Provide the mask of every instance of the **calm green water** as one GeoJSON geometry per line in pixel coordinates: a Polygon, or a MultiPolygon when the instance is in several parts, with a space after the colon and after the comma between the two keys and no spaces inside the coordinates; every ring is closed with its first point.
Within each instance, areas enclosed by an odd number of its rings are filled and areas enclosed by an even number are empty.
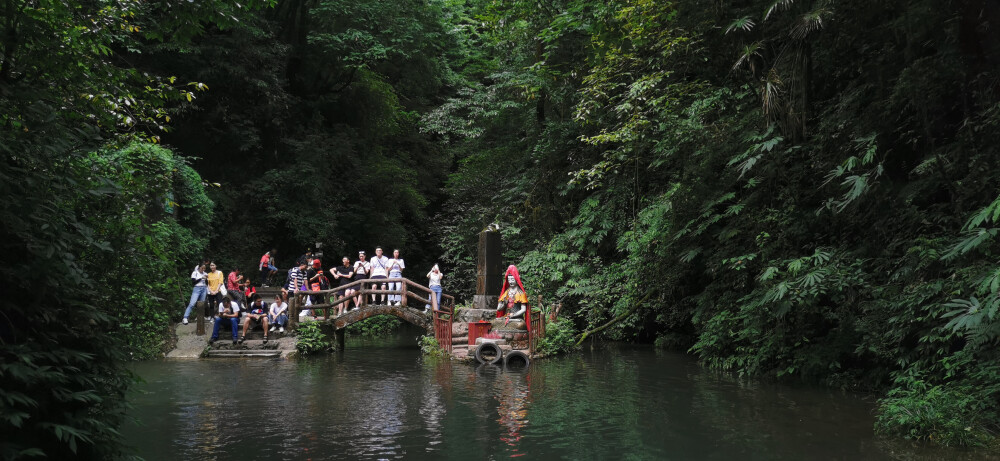
{"type": "Polygon", "coordinates": [[[413,331],[379,341],[349,341],[345,353],[298,361],[248,359],[142,363],[135,370],[145,380],[132,395],[133,416],[140,422],[123,428],[129,442],[148,460],[206,460],[435,459],[477,460],[516,457],[527,459],[729,460],[738,459],[987,459],[984,453],[935,450],[873,437],[872,400],[833,391],[741,382],[702,369],[687,356],[640,347],[610,346],[572,356],[536,361],[527,372],[513,373],[486,366],[475,366],[421,358],[413,331]]]}

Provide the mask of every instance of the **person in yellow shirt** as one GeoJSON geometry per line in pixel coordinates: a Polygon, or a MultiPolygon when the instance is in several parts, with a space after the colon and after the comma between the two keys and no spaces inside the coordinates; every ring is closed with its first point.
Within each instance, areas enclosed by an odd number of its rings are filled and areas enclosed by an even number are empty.
{"type": "Polygon", "coordinates": [[[221,293],[224,281],[224,275],[222,271],[218,270],[217,266],[215,262],[211,262],[209,266],[209,271],[207,275],[207,299],[205,316],[207,321],[213,317],[215,308],[221,303],[223,295],[221,293]]]}

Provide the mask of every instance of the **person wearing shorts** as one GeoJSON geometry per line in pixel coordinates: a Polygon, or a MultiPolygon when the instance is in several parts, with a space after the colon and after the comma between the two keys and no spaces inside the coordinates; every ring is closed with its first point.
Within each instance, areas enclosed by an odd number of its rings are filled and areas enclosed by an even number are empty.
{"type": "Polygon", "coordinates": [[[255,294],[250,305],[248,306],[246,319],[244,320],[243,331],[238,341],[240,343],[244,342],[247,334],[252,325],[261,325],[264,332],[264,344],[268,343],[268,308],[267,303],[263,301],[259,294],[255,294]]]}
{"type": "Polygon", "coordinates": [[[267,287],[270,282],[270,276],[278,269],[274,266],[273,259],[273,254],[278,253],[275,249],[265,253],[260,260],[259,267],[261,278],[261,287],[267,287]]]}
{"type": "MultiPolygon", "coordinates": [[[[364,251],[359,251],[358,260],[353,264],[354,278],[356,280],[362,280],[367,279],[372,265],[366,261],[366,256],[364,251]]],[[[361,294],[354,297],[355,305],[356,310],[361,304],[361,294]]]]}
{"type": "MultiPolygon", "coordinates": [[[[338,286],[343,286],[351,283],[354,273],[353,268],[350,264],[350,259],[346,256],[342,258],[342,265],[337,267],[331,272],[335,279],[338,280],[338,286]]],[[[355,291],[352,287],[345,289],[341,289],[336,293],[339,299],[346,297],[351,297],[355,291]]],[[[350,301],[346,301],[338,305],[336,315],[340,315],[349,308],[350,301]]]]}
{"type": "MultiPolygon", "coordinates": [[[[383,251],[381,247],[376,247],[376,254],[371,262],[370,279],[387,279],[389,266],[389,259],[383,255],[383,251]]],[[[387,290],[387,284],[384,282],[380,283],[373,283],[371,286],[373,290],[379,289],[383,290],[387,290]]],[[[371,294],[371,302],[374,304],[377,298],[375,294],[371,294]]],[[[386,301],[386,295],[383,295],[378,296],[384,304],[386,301]]]]}

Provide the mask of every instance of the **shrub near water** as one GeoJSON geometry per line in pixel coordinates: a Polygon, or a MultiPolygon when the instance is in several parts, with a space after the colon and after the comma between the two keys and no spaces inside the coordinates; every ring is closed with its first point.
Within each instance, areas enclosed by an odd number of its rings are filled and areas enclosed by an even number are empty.
{"type": "Polygon", "coordinates": [[[576,342],[577,332],[571,321],[564,319],[560,319],[546,325],[545,336],[541,338],[538,344],[538,352],[544,355],[553,355],[571,351],[576,348],[576,342]]]}
{"type": "Polygon", "coordinates": [[[318,322],[306,322],[301,324],[297,331],[296,344],[296,349],[302,354],[307,355],[330,349],[331,345],[327,336],[321,330],[318,322]]]}
{"type": "Polygon", "coordinates": [[[396,317],[387,315],[378,315],[347,326],[347,332],[351,334],[374,337],[379,336],[385,336],[396,330],[403,324],[402,320],[396,317]]]}

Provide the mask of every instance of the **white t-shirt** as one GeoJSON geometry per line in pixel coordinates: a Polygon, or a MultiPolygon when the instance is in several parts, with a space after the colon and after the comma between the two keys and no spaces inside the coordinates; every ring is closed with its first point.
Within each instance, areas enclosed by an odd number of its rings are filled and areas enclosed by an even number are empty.
{"type": "Polygon", "coordinates": [[[390,259],[388,263],[389,271],[391,278],[397,278],[401,276],[401,272],[405,267],[404,259],[400,258],[398,259],[390,259]]]}
{"type": "Polygon", "coordinates": [[[366,261],[361,261],[359,260],[354,263],[354,271],[356,276],[360,275],[364,276],[368,274],[371,269],[371,264],[366,261]]]}
{"type": "MultiPolygon", "coordinates": [[[[237,313],[237,315],[240,311],[240,307],[238,303],[234,301],[231,301],[231,308],[233,313],[237,313]]],[[[219,303],[218,310],[218,312],[221,316],[225,311],[225,306],[224,301],[223,303],[219,303]]]]}
{"type": "Polygon", "coordinates": [[[206,280],[207,274],[203,272],[199,272],[197,268],[191,273],[191,279],[195,279],[199,280],[193,286],[206,286],[207,284],[206,280]]]}
{"type": "Polygon", "coordinates": [[[271,316],[276,317],[280,315],[286,311],[288,306],[286,302],[281,302],[280,305],[276,302],[271,304],[270,311],[271,316]]]}
{"type": "Polygon", "coordinates": [[[387,276],[387,270],[389,266],[389,259],[384,256],[379,257],[377,256],[372,259],[371,266],[371,277],[382,276],[387,276]]]}
{"type": "Polygon", "coordinates": [[[435,273],[433,271],[428,274],[428,278],[430,279],[429,286],[441,286],[441,280],[443,275],[441,272],[435,273]]]}

